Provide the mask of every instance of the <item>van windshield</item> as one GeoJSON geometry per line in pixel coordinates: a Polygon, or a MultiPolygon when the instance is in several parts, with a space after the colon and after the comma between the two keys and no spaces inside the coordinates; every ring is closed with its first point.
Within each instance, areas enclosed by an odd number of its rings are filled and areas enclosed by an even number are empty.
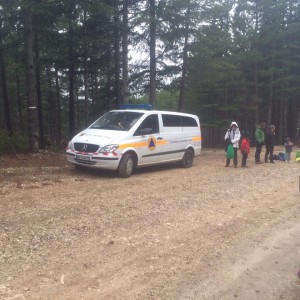
{"type": "Polygon", "coordinates": [[[89,128],[94,129],[116,130],[121,131],[129,131],[140,118],[144,113],[139,112],[121,111],[112,111],[107,113],[94,122],[89,128]]]}

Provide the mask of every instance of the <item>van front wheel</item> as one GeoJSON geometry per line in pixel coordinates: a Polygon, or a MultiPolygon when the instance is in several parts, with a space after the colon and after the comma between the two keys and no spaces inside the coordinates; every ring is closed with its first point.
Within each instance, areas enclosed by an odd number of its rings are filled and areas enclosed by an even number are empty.
{"type": "Polygon", "coordinates": [[[118,171],[118,175],[121,177],[125,178],[130,177],[133,173],[135,164],[133,155],[129,153],[124,155],[123,155],[119,164],[118,171]]]}
{"type": "Polygon", "coordinates": [[[192,150],[191,149],[187,149],[184,154],[183,158],[181,162],[181,166],[185,168],[188,168],[192,166],[193,162],[194,154],[192,150]]]}

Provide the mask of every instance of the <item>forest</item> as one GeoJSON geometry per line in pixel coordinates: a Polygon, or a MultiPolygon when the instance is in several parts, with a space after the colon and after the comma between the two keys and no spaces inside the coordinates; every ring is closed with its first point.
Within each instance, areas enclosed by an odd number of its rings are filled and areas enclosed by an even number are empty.
{"type": "Polygon", "coordinates": [[[226,129],[233,120],[238,123],[242,132],[247,131],[253,136],[256,126],[262,121],[276,126],[276,143],[282,145],[286,137],[291,137],[295,143],[299,143],[300,113],[300,2],[295,0],[77,0],[0,0],[0,152],[23,151],[37,152],[41,149],[49,148],[57,150],[62,149],[67,145],[69,139],[104,113],[123,103],[151,103],[154,109],[180,111],[197,114],[201,119],[203,146],[212,147],[223,145],[223,139],[226,129]]]}

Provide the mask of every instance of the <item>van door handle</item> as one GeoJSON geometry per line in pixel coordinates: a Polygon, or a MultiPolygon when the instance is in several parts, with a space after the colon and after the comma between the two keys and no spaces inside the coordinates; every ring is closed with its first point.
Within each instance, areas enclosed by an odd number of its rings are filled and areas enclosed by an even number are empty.
{"type": "Polygon", "coordinates": [[[157,137],[157,140],[162,140],[164,138],[162,137],[157,137]]]}

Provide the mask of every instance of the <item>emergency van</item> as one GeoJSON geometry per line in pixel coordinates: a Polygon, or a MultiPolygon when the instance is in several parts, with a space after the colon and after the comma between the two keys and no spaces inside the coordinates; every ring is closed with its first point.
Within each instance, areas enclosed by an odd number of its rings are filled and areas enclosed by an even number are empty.
{"type": "Polygon", "coordinates": [[[191,167],[195,156],[199,155],[201,150],[201,131],[199,118],[195,115],[175,112],[134,109],[120,109],[110,111],[102,116],[86,129],[79,133],[70,141],[66,151],[67,160],[71,163],[78,166],[111,170],[117,170],[119,177],[127,177],[131,176],[136,168],[151,165],[177,161],[185,168],[191,167]]]}

